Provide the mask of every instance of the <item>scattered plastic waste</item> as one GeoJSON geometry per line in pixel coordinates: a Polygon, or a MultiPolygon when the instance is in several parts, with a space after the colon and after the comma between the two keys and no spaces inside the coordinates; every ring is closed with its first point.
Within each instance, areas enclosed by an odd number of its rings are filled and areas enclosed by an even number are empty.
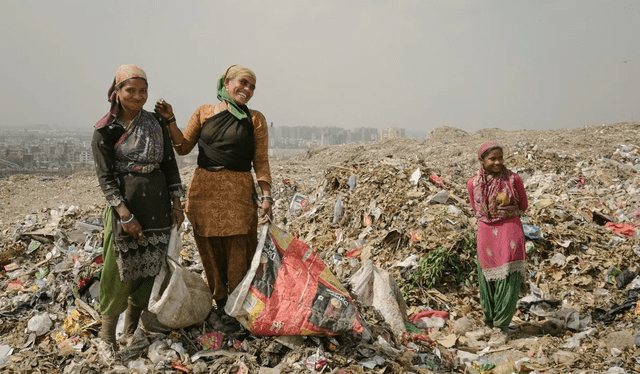
{"type": "Polygon", "coordinates": [[[339,223],[340,220],[343,214],[342,195],[342,193],[339,193],[338,197],[335,204],[333,215],[333,223],[335,224],[339,223]]]}
{"type": "Polygon", "coordinates": [[[542,238],[542,234],[539,227],[532,225],[523,225],[523,230],[526,237],[533,240],[542,238]]]}
{"type": "Polygon", "coordinates": [[[219,333],[212,332],[203,335],[202,337],[196,338],[196,341],[199,342],[204,350],[213,350],[220,349],[222,346],[224,338],[223,334],[219,333]]]}
{"type": "Polygon", "coordinates": [[[308,197],[300,194],[296,193],[293,197],[290,204],[289,213],[292,217],[293,215],[301,213],[305,213],[311,210],[312,205],[310,202],[308,197]]]}
{"type": "Polygon", "coordinates": [[[413,269],[418,267],[418,262],[419,258],[417,254],[412,254],[404,260],[392,266],[393,267],[397,267],[413,269]]]}
{"type": "Polygon", "coordinates": [[[554,265],[560,267],[564,266],[566,262],[566,256],[565,256],[561,253],[555,253],[552,258],[549,260],[551,265],[554,265]]]}
{"type": "Polygon", "coordinates": [[[364,368],[372,370],[379,366],[381,366],[387,361],[382,357],[377,355],[368,359],[359,361],[359,365],[363,366],[364,368]]]}
{"type": "Polygon", "coordinates": [[[412,173],[409,179],[412,185],[416,186],[417,185],[419,181],[421,176],[421,172],[419,168],[412,173]]]}
{"type": "Polygon", "coordinates": [[[635,230],[634,226],[627,224],[618,223],[606,222],[605,227],[612,229],[613,232],[623,235],[628,236],[633,236],[635,232],[635,230]]]}
{"type": "Polygon", "coordinates": [[[440,188],[444,189],[448,188],[446,186],[440,177],[434,174],[431,174],[429,177],[430,181],[440,188]]]}
{"type": "Polygon", "coordinates": [[[32,240],[29,245],[27,251],[24,253],[29,254],[30,254],[39,249],[41,244],[40,242],[36,240],[32,240]]]}
{"type": "Polygon", "coordinates": [[[349,190],[350,191],[354,191],[356,187],[356,175],[352,174],[349,178],[347,184],[348,182],[349,190]]]}
{"type": "Polygon", "coordinates": [[[53,325],[52,321],[47,313],[43,313],[35,316],[30,319],[28,323],[28,330],[36,333],[37,337],[43,335],[49,331],[53,325]]]}
{"type": "Polygon", "coordinates": [[[2,367],[6,365],[9,360],[11,355],[13,352],[13,348],[7,345],[0,345],[0,367],[2,367]]]}
{"type": "MultiPolygon", "coordinates": [[[[378,372],[479,372],[481,367],[496,372],[540,372],[588,368],[595,372],[633,372],[640,363],[633,356],[639,340],[634,321],[640,313],[638,268],[640,208],[636,198],[640,193],[640,156],[637,146],[590,141],[597,134],[610,132],[612,137],[637,137],[637,124],[619,128],[595,126],[587,128],[590,147],[571,148],[572,139],[558,138],[562,149],[542,142],[535,131],[504,141],[506,163],[523,177],[531,205],[522,221],[527,238],[527,275],[524,286],[530,293],[521,299],[506,343],[497,353],[489,344],[494,330],[485,331],[473,277],[458,277],[454,267],[444,267],[439,283],[432,290],[419,285],[430,265],[422,259],[433,250],[443,248],[459,257],[456,265],[473,262],[476,219],[466,200],[466,180],[478,170],[477,158],[466,150],[495,132],[471,135],[452,129],[435,131],[420,144],[405,139],[386,149],[377,149],[378,144],[342,148],[338,151],[310,150],[303,158],[272,163],[274,216],[294,239],[309,245],[300,257],[316,258],[327,266],[318,275],[329,284],[346,284],[360,270],[368,266],[367,259],[394,279],[405,308],[409,318],[397,321],[407,330],[397,333],[381,310],[355,299],[365,330],[360,334],[331,337],[319,335],[262,337],[230,325],[239,321],[227,315],[212,313],[200,324],[172,330],[145,319],[139,336],[121,336],[117,360],[100,339],[99,289],[103,198],[93,207],[40,207],[19,213],[15,223],[4,219],[1,233],[0,273],[0,367],[6,372],[106,372],[192,372],[274,373],[300,370],[344,374],[373,370],[378,372]],[[41,335],[29,329],[28,322],[35,316],[47,314],[53,325],[41,335]],[[449,315],[412,317],[424,312],[426,307],[449,315]],[[340,195],[342,212],[334,224],[336,202],[340,195]]],[[[97,189],[93,173],[86,183],[77,183],[74,177],[19,176],[0,179],[0,192],[14,205],[12,191],[60,180],[67,184],[77,184],[77,191],[97,189]]],[[[180,233],[183,244],[177,259],[180,265],[202,277],[202,266],[193,242],[193,227],[186,220],[180,233]]],[[[315,292],[308,292],[306,302],[321,302],[315,292]]],[[[329,316],[337,314],[337,305],[326,306],[329,316]]],[[[246,303],[259,310],[261,301],[250,299],[246,303]]],[[[275,331],[279,322],[275,319],[270,324],[275,331]]]]}
{"type": "Polygon", "coordinates": [[[127,366],[130,369],[135,373],[145,374],[149,372],[150,369],[149,369],[145,363],[145,359],[140,358],[129,362],[127,366]]]}
{"type": "Polygon", "coordinates": [[[438,192],[430,199],[429,199],[428,203],[433,204],[435,203],[440,204],[445,204],[449,198],[450,196],[450,192],[446,190],[442,190],[438,192]]]}

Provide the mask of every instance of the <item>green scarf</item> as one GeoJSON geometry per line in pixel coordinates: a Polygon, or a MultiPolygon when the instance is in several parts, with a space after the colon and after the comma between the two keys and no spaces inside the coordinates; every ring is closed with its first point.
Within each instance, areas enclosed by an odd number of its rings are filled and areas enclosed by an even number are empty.
{"type": "Polygon", "coordinates": [[[229,94],[225,89],[224,85],[226,77],[226,74],[220,78],[217,85],[217,98],[221,101],[225,101],[229,104],[228,109],[234,116],[240,120],[248,117],[247,113],[245,113],[241,107],[236,104],[229,94]]]}

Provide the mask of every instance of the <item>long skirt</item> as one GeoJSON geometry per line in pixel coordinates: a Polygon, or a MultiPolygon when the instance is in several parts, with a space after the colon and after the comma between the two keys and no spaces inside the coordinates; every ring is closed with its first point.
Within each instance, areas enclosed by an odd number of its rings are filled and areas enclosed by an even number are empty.
{"type": "Polygon", "coordinates": [[[125,310],[128,303],[141,308],[147,307],[155,275],[159,272],[166,257],[172,224],[171,203],[165,175],[157,169],[149,173],[122,173],[118,175],[119,184],[126,205],[141,226],[145,238],[142,242],[127,234],[118,222],[119,217],[114,209],[109,206],[105,209],[103,253],[103,268],[100,283],[100,308],[103,315],[114,316],[125,310]]]}
{"type": "Polygon", "coordinates": [[[123,312],[127,307],[129,303],[140,308],[146,308],[151,294],[154,278],[153,276],[148,276],[125,282],[121,281],[114,249],[114,242],[112,228],[113,215],[111,206],[107,206],[104,215],[103,267],[101,273],[99,294],[100,310],[102,315],[111,316],[116,316],[123,312]]]}

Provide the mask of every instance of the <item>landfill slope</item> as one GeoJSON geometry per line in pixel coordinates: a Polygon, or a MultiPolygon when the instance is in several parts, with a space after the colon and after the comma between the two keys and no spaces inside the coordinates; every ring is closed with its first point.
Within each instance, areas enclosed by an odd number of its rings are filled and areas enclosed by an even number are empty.
{"type": "MultiPolygon", "coordinates": [[[[131,363],[162,372],[172,372],[171,364],[152,362],[149,343],[170,339],[181,343],[191,357],[202,348],[195,339],[205,331],[222,331],[230,344],[220,356],[180,360],[191,373],[237,372],[244,366],[250,373],[262,366],[286,373],[317,371],[351,373],[406,372],[526,372],[640,372],[640,351],[633,340],[640,329],[636,308],[640,280],[635,279],[640,248],[638,229],[640,213],[640,122],[544,131],[484,129],[472,134],[450,126],[433,129],[423,141],[401,138],[304,150],[292,157],[270,159],[273,181],[274,223],[310,245],[346,287],[367,259],[391,275],[401,287],[408,319],[431,311],[446,312],[444,324],[436,318],[413,320],[418,332],[397,334],[378,309],[360,304],[360,313],[371,329],[372,341],[362,342],[358,336],[307,338],[297,344],[228,331],[213,318],[202,326],[165,335],[148,333],[138,357],[112,361],[102,353],[97,335],[100,325],[91,308],[97,306],[83,285],[101,266],[93,261],[101,248],[99,232],[88,233],[79,222],[98,225],[105,202],[93,173],[85,172],[69,176],[15,175],[0,180],[0,265],[11,267],[0,270],[0,365],[9,372],[74,372],[126,372],[131,363]],[[477,149],[484,141],[496,141],[504,147],[505,165],[523,176],[530,206],[522,222],[538,231],[527,238],[528,275],[508,343],[490,346],[492,332],[484,330],[474,273],[473,238],[477,224],[466,198],[466,181],[478,171],[477,149]],[[39,314],[47,314],[53,323],[45,333],[34,333],[27,325],[39,314]],[[448,256],[440,268],[415,267],[420,260],[439,258],[433,254],[448,256]],[[295,196],[305,198],[304,208],[291,203],[295,196]],[[2,347],[11,347],[11,354],[3,353],[2,347]],[[246,344],[232,344],[236,338],[246,344]]],[[[193,271],[203,272],[189,227],[183,233],[182,263],[193,271]]],[[[193,174],[194,166],[182,168],[183,183],[187,184],[193,174]]]]}

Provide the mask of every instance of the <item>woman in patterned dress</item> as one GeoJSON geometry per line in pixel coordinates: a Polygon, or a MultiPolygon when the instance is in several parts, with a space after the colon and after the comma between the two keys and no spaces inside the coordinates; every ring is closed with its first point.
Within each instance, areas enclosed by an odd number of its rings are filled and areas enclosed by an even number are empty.
{"type": "MultiPolygon", "coordinates": [[[[257,245],[257,196],[251,170],[255,172],[257,181],[261,191],[261,216],[265,218],[272,215],[271,178],[268,157],[268,130],[265,118],[259,111],[249,109],[246,105],[253,95],[256,83],[255,73],[244,66],[232,65],[220,77],[217,83],[217,96],[219,103],[202,105],[193,114],[183,133],[173,120],[168,126],[174,148],[179,155],[186,155],[198,144],[198,166],[188,188],[186,214],[194,229],[194,238],[203,263],[208,282],[219,313],[223,311],[228,295],[241,281],[248,269],[257,245]]],[[[155,109],[161,113],[172,113],[170,106],[160,100],[155,109]]]]}
{"type": "Polygon", "coordinates": [[[478,254],[478,278],[480,290],[480,300],[484,314],[484,320],[487,326],[499,328],[505,335],[515,312],[520,285],[526,269],[526,261],[524,235],[520,217],[527,209],[528,202],[522,179],[503,165],[503,148],[494,142],[483,143],[478,152],[478,159],[481,165],[479,172],[466,183],[471,206],[478,220],[477,248],[478,254]]]}
{"type": "Polygon", "coordinates": [[[137,326],[142,310],[147,307],[155,275],[159,272],[167,251],[172,223],[180,225],[184,219],[180,199],[184,194],[176,161],[167,129],[166,118],[142,109],[146,102],[148,85],[145,71],[134,65],[121,65],[118,70],[108,93],[111,110],[96,123],[92,143],[92,147],[99,184],[108,203],[104,215],[103,267],[100,282],[99,298],[103,324],[101,338],[117,350],[115,331],[119,315],[125,310],[125,333],[133,333],[137,326]]]}

